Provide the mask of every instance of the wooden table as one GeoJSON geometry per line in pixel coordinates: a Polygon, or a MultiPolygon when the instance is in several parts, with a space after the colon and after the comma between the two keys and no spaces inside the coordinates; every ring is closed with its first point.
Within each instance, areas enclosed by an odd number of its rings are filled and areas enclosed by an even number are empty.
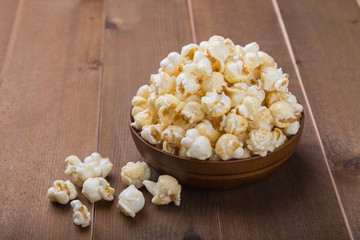
{"type": "Polygon", "coordinates": [[[269,239],[360,239],[360,98],[358,94],[360,87],[360,4],[354,0],[291,0],[217,1],[193,0],[0,0],[0,7],[0,210],[0,239],[269,239]],[[124,187],[120,178],[120,169],[127,161],[137,161],[139,155],[130,137],[128,126],[128,115],[131,99],[139,86],[148,82],[150,74],[155,73],[161,60],[171,51],[180,51],[182,46],[194,41],[198,43],[216,34],[231,38],[236,43],[243,45],[253,41],[258,42],[263,50],[269,53],[290,76],[290,88],[304,105],[307,120],[302,139],[295,154],[282,168],[269,178],[251,185],[228,191],[210,191],[183,187],[181,207],[151,205],[151,195],[145,191],[146,205],[134,220],[122,215],[116,207],[116,201],[91,204],[81,197],[92,213],[93,220],[90,228],[82,229],[72,224],[72,207],[51,204],[45,193],[55,179],[69,179],[64,173],[66,156],[73,154],[83,158],[95,151],[110,158],[115,164],[108,181],[116,188],[116,197],[124,187]]]}

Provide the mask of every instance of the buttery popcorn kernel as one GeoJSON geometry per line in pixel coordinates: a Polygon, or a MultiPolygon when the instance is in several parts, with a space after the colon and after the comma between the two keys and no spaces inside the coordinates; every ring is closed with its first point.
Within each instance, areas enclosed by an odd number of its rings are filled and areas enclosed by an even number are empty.
{"type": "Polygon", "coordinates": [[[139,211],[144,207],[145,203],[145,199],[142,192],[137,189],[134,185],[130,185],[130,186],[123,190],[120,194],[118,198],[118,205],[117,205],[120,209],[122,213],[123,213],[127,216],[134,218],[139,211]]]}
{"type": "Polygon", "coordinates": [[[132,127],[138,131],[142,138],[164,152],[181,156],[203,160],[224,160],[250,157],[254,155],[264,156],[279,147],[299,131],[303,107],[289,90],[289,76],[280,69],[272,56],[262,51],[256,42],[252,42],[244,46],[236,45],[229,39],[215,35],[206,41],[202,41],[199,45],[191,43],[183,47],[180,53],[172,52],[160,62],[160,67],[157,74],[151,74],[149,85],[141,86],[132,100],[131,114],[133,118],[132,127]]]}
{"type": "Polygon", "coordinates": [[[176,179],[171,176],[167,175],[162,175],[158,177],[158,182],[154,182],[147,180],[143,182],[148,191],[153,195],[152,202],[153,203],[157,205],[165,205],[171,203],[169,202],[173,202],[176,206],[180,206],[180,202],[181,186],[176,179]]]}
{"type": "Polygon", "coordinates": [[[106,200],[107,201],[112,201],[113,199],[113,195],[114,191],[115,191],[105,179],[100,177],[95,177],[97,178],[90,178],[85,181],[83,185],[82,192],[82,193],[89,201],[93,203],[102,199],[106,200]]]}
{"type": "Polygon", "coordinates": [[[53,184],[53,186],[48,189],[47,195],[51,202],[57,202],[61,204],[66,204],[71,200],[75,199],[77,196],[77,191],[74,185],[68,180],[64,182],[63,180],[56,180],[53,184]]]}
{"type": "Polygon", "coordinates": [[[141,161],[137,161],[136,163],[132,162],[128,162],[123,168],[122,166],[121,175],[122,182],[129,186],[133,185],[137,188],[141,188],[143,185],[143,181],[149,179],[151,174],[151,171],[147,163],[141,161]]]}
{"type": "Polygon", "coordinates": [[[73,208],[73,221],[76,225],[80,225],[82,227],[86,227],[90,225],[91,220],[90,213],[85,205],[84,205],[78,200],[72,200],[70,204],[73,208]]]}

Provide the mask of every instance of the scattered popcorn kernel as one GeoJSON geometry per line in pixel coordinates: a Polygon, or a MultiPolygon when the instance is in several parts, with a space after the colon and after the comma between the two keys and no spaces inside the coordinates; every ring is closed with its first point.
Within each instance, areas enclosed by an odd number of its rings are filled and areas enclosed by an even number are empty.
{"type": "Polygon", "coordinates": [[[181,66],[183,60],[181,55],[175,52],[171,52],[167,57],[160,62],[160,66],[163,70],[165,72],[169,74],[173,74],[174,75],[178,73],[179,69],[181,66]]]}
{"type": "Polygon", "coordinates": [[[201,104],[197,102],[187,102],[189,103],[185,103],[181,110],[180,115],[184,116],[185,119],[190,123],[197,123],[204,119],[205,114],[203,111],[201,104]]]}
{"type": "Polygon", "coordinates": [[[82,193],[89,201],[93,203],[102,199],[106,200],[107,201],[111,201],[115,198],[113,196],[115,189],[109,186],[111,185],[104,178],[100,177],[95,177],[97,178],[90,178],[85,181],[83,185],[82,192],[82,193]]]}
{"type": "Polygon", "coordinates": [[[176,179],[171,176],[167,175],[162,175],[158,177],[158,182],[154,182],[147,180],[146,179],[143,183],[147,189],[153,196],[152,203],[156,204],[157,205],[164,205],[168,204],[172,201],[176,206],[180,206],[180,202],[181,186],[176,179]]]}
{"type": "Polygon", "coordinates": [[[226,132],[231,134],[238,135],[243,134],[247,130],[249,122],[248,122],[247,118],[244,117],[240,115],[238,115],[234,112],[232,112],[227,115],[223,115],[223,119],[220,125],[220,131],[224,130],[226,132]]]}
{"type": "Polygon", "coordinates": [[[145,199],[142,192],[137,189],[134,185],[130,185],[130,186],[123,190],[120,194],[118,198],[118,205],[117,205],[120,209],[122,213],[123,213],[127,216],[134,218],[136,214],[137,213],[141,210],[142,210],[145,204],[145,199]]]}
{"type": "Polygon", "coordinates": [[[244,155],[244,151],[242,147],[244,145],[240,141],[235,135],[227,133],[227,134],[222,135],[218,140],[215,147],[215,151],[218,156],[223,160],[236,159],[242,158],[244,155]]]}
{"type": "Polygon", "coordinates": [[[108,158],[104,158],[98,153],[92,153],[91,155],[85,158],[84,162],[81,162],[79,158],[73,155],[66,158],[65,161],[67,163],[67,167],[64,174],[71,175],[76,183],[81,187],[85,181],[89,178],[100,177],[105,178],[109,173],[112,169],[113,165],[108,158]]]}
{"type": "Polygon", "coordinates": [[[186,135],[181,141],[181,145],[186,149],[186,156],[192,158],[200,159],[201,160],[205,160],[209,158],[212,154],[212,149],[211,144],[208,138],[200,135],[197,129],[191,129],[187,130],[186,135]]]}
{"type": "Polygon", "coordinates": [[[298,121],[296,121],[292,123],[289,123],[289,125],[283,129],[285,134],[288,136],[295,135],[298,131],[300,127],[300,122],[298,121]]]}
{"type": "Polygon", "coordinates": [[[180,147],[181,145],[180,143],[182,138],[185,136],[185,131],[182,127],[174,125],[169,125],[162,133],[161,138],[168,143],[180,147]]]}
{"type": "Polygon", "coordinates": [[[200,135],[204,136],[208,138],[212,146],[215,146],[216,142],[221,135],[219,131],[214,128],[211,122],[205,119],[202,122],[196,125],[195,129],[197,129],[200,135]]]}
{"type": "Polygon", "coordinates": [[[295,114],[295,110],[294,106],[290,103],[286,101],[279,101],[274,103],[268,108],[271,112],[274,121],[274,125],[278,127],[283,128],[287,127],[290,123],[294,122],[298,119],[297,118],[295,114]]]}
{"type": "Polygon", "coordinates": [[[263,129],[255,129],[250,132],[249,137],[250,137],[247,141],[247,148],[253,152],[251,153],[264,157],[266,156],[268,151],[272,149],[272,141],[273,135],[271,131],[263,129]]]}
{"type": "Polygon", "coordinates": [[[142,130],[143,127],[149,125],[151,125],[153,122],[153,118],[150,110],[148,109],[145,110],[138,113],[133,117],[135,122],[131,123],[132,128],[133,127],[137,130],[142,130]]]}
{"type": "Polygon", "coordinates": [[[201,104],[203,109],[205,113],[209,114],[214,117],[219,117],[226,113],[230,110],[231,106],[231,99],[223,93],[211,92],[207,92],[205,96],[201,98],[201,104]]]}
{"type": "Polygon", "coordinates": [[[76,225],[80,225],[82,227],[86,227],[90,225],[91,217],[90,218],[90,213],[85,205],[84,205],[78,200],[74,200],[70,203],[73,208],[73,220],[76,225]]]}
{"type": "Polygon", "coordinates": [[[150,177],[151,172],[149,167],[146,162],[137,161],[136,163],[132,162],[128,162],[123,168],[122,166],[121,175],[122,182],[129,186],[133,185],[138,188],[141,188],[143,185],[143,181],[149,179],[150,177]]]}
{"type": "Polygon", "coordinates": [[[159,124],[155,125],[148,125],[144,127],[143,128],[140,134],[142,138],[151,144],[153,144],[155,145],[161,142],[161,138],[162,128],[159,124]]]}
{"type": "Polygon", "coordinates": [[[201,88],[204,94],[207,92],[221,92],[224,86],[227,86],[227,83],[225,82],[223,74],[222,74],[218,72],[214,72],[209,76],[204,77],[201,86],[201,88]]]}
{"type": "Polygon", "coordinates": [[[57,202],[61,204],[66,204],[71,200],[75,199],[77,196],[77,192],[75,186],[68,180],[64,182],[63,180],[56,180],[53,184],[53,186],[48,189],[47,195],[51,202],[57,202]]]}

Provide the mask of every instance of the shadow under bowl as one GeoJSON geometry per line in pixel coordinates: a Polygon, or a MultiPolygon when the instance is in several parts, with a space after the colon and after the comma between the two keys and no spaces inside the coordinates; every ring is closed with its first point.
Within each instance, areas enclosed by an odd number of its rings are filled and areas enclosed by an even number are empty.
{"type": "Polygon", "coordinates": [[[273,151],[268,153],[265,157],[258,156],[242,159],[236,159],[224,161],[199,160],[195,159],[187,158],[167,153],[157,148],[144,140],[136,130],[130,125],[133,120],[130,113],[130,123],[129,123],[131,135],[138,150],[141,155],[148,164],[157,171],[162,174],[167,174],[173,176],[182,184],[193,187],[212,189],[228,189],[238,187],[242,185],[254,182],[264,178],[270,175],[282,166],[291,156],[295,151],[303,130],[305,117],[303,112],[302,115],[299,130],[297,134],[289,138],[286,143],[273,151]]]}

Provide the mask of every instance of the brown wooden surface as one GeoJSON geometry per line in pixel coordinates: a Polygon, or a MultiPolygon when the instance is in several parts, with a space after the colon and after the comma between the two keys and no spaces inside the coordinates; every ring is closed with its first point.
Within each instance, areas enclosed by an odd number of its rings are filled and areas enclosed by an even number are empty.
{"type": "Polygon", "coordinates": [[[333,175],[355,238],[360,240],[360,136],[360,97],[359,93],[360,85],[360,9],[355,1],[348,0],[340,1],[333,0],[327,1],[313,1],[309,0],[299,1],[289,1],[279,0],[279,6],[281,10],[301,75],[313,112],[333,175]],[[317,11],[310,11],[310,9],[317,9],[317,11]]]}
{"type": "Polygon", "coordinates": [[[313,113],[309,111],[296,75],[272,1],[266,0],[247,1],[161,0],[120,0],[61,0],[0,0],[0,159],[2,164],[0,168],[0,239],[262,239],[350,239],[345,222],[350,224],[354,238],[360,240],[359,177],[359,98],[356,93],[359,86],[359,41],[360,11],[355,0],[335,1],[278,1],[282,16],[292,45],[308,99],[313,113]],[[180,51],[182,46],[193,41],[195,37],[192,33],[196,34],[197,44],[215,34],[223,35],[242,45],[256,40],[263,50],[269,53],[290,76],[290,88],[304,105],[307,116],[314,114],[316,126],[309,116],[296,154],[279,171],[263,181],[234,190],[222,191],[201,190],[183,187],[181,207],[151,205],[151,195],[143,189],[146,200],[145,207],[134,220],[124,217],[116,207],[116,202],[98,202],[94,206],[79,196],[94,214],[92,226],[84,230],[72,224],[72,207],[49,203],[45,193],[55,179],[70,179],[64,173],[66,155],[75,154],[82,158],[97,150],[115,163],[108,179],[118,195],[125,186],[121,183],[120,169],[128,161],[136,161],[139,157],[127,126],[130,101],[139,86],[148,82],[150,74],[157,72],[160,60],[172,51],[180,51]],[[337,186],[347,219],[343,215],[336,194],[337,186]],[[330,163],[336,186],[332,184],[326,161],[330,163]],[[322,153],[321,144],[323,142],[327,158],[322,153]],[[320,130],[321,143],[317,135],[316,125],[320,130]]]}

